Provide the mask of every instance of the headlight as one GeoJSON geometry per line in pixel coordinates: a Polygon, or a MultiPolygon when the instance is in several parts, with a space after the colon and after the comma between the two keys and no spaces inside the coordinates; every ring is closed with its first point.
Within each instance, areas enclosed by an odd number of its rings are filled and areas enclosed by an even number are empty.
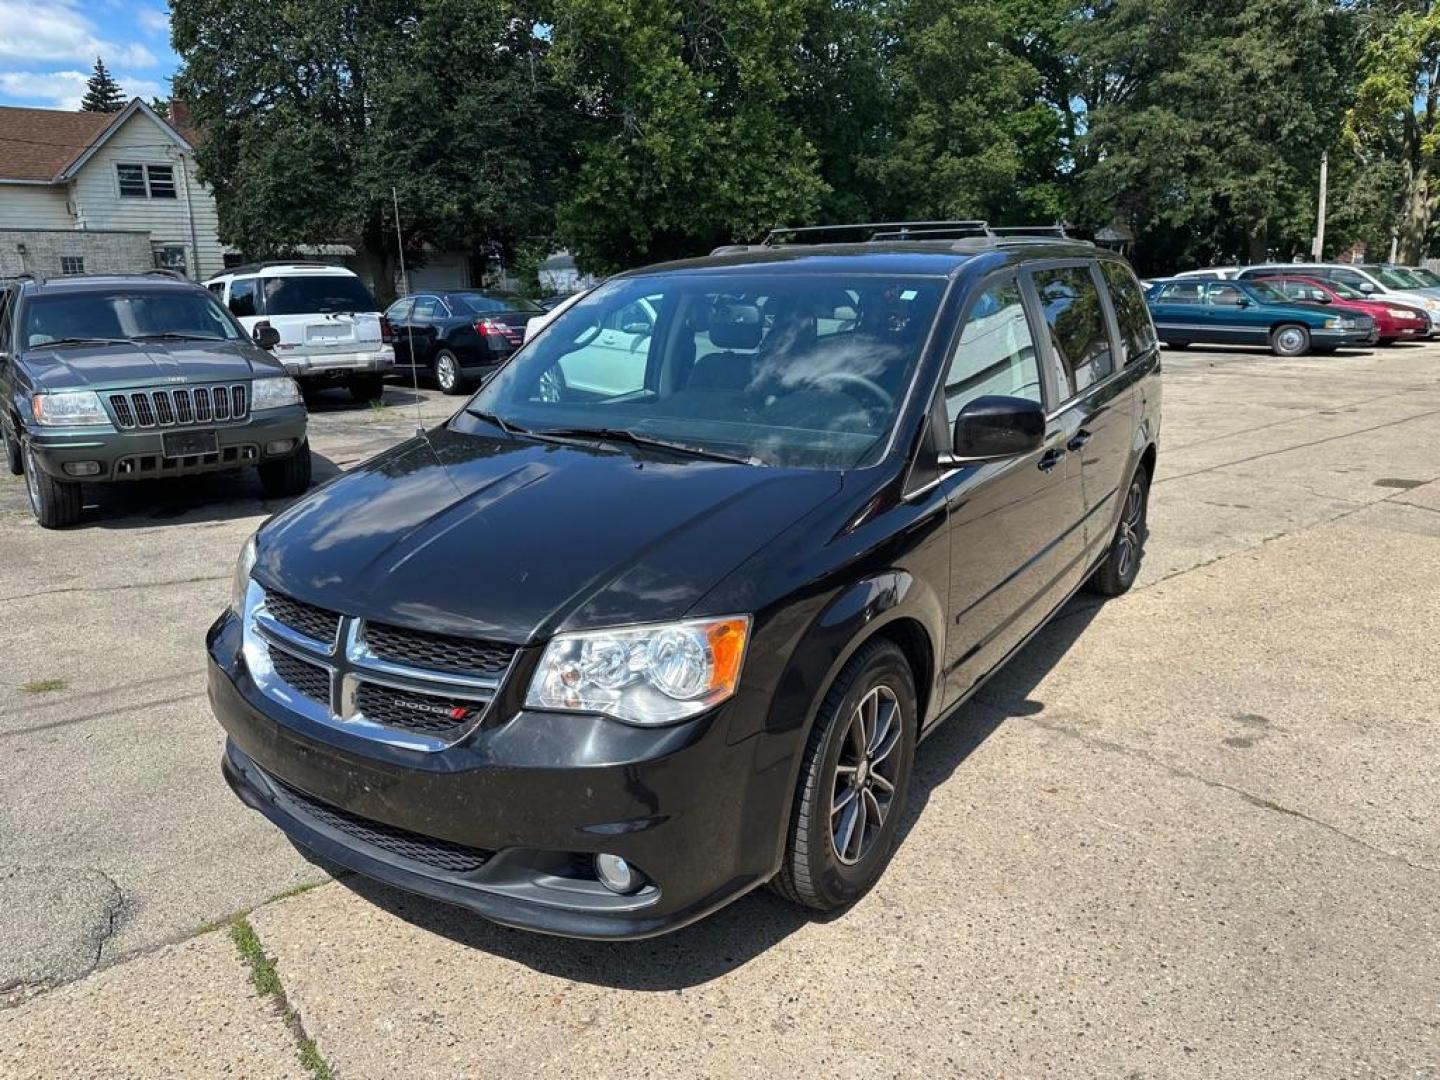
{"type": "Polygon", "coordinates": [[[1426,308],[1433,311],[1440,310],[1440,299],[1429,298],[1424,300],[1426,308]]]}
{"type": "Polygon", "coordinates": [[[1341,328],[1343,324],[1343,320],[1336,318],[1327,318],[1323,324],[1324,328],[1329,329],[1336,329],[1341,328]]]}
{"type": "Polygon", "coordinates": [[[736,688],[750,629],[750,616],[733,616],[656,625],[558,635],[550,642],[531,681],[525,702],[528,708],[577,712],[598,712],[640,725],[667,724],[693,716],[731,697],[736,688]]]}
{"type": "Polygon", "coordinates": [[[34,394],[31,399],[31,409],[34,420],[39,424],[46,426],[110,425],[110,421],[103,408],[97,394],[92,391],[66,391],[34,394]]]}
{"type": "Polygon", "coordinates": [[[245,600],[252,570],[256,561],[256,537],[252,534],[247,540],[242,548],[236,563],[232,580],[231,609],[243,616],[245,600]]]}
{"type": "Polygon", "coordinates": [[[1386,308],[1386,313],[1393,318],[1404,319],[1408,320],[1413,318],[1414,314],[1411,310],[1394,308],[1386,308]]]}
{"type": "Polygon", "coordinates": [[[302,400],[301,392],[294,379],[287,376],[256,378],[252,383],[251,411],[254,412],[299,404],[302,400]]]}

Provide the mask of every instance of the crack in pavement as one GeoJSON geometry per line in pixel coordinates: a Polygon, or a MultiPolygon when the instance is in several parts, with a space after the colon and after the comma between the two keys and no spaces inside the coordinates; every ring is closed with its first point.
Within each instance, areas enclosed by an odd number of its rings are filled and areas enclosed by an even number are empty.
{"type": "Polygon", "coordinates": [[[226,580],[230,578],[230,574],[208,576],[198,576],[187,578],[153,582],[132,582],[124,584],[107,586],[97,585],[62,587],[0,597],[0,603],[72,593],[87,593],[159,588],[177,585],[226,580]]]}
{"type": "Polygon", "coordinates": [[[0,959],[12,976],[0,986],[0,1011],[22,1004],[40,994],[92,974],[101,966],[106,947],[119,929],[127,909],[127,894],[111,874],[99,867],[6,864],[0,867],[0,883],[39,879],[42,894],[33,898],[47,906],[43,929],[38,925],[12,924],[6,929],[31,945],[35,936],[44,944],[28,956],[23,943],[17,958],[13,941],[0,959]],[[71,890],[87,884],[101,891],[93,908],[71,890]]]}
{"type": "Polygon", "coordinates": [[[132,712],[204,697],[208,691],[200,690],[171,697],[139,702],[134,704],[97,712],[89,712],[84,715],[6,731],[0,731],[0,739],[31,734],[122,715],[132,712]]]}
{"type": "MultiPolygon", "coordinates": [[[[1336,825],[1296,809],[1288,807],[1229,782],[1210,777],[1165,760],[1144,749],[1116,740],[1096,736],[1070,725],[1029,715],[1014,716],[1044,730],[1074,739],[1094,748],[1140,760],[1181,778],[1196,781],[1209,787],[1230,792],[1259,808],[1297,818],[1377,855],[1415,870],[1440,875],[1440,867],[1417,862],[1398,852],[1392,851],[1350,833],[1336,825]]],[[[1012,717],[1013,711],[998,703],[980,698],[981,702],[1012,717]]]]}

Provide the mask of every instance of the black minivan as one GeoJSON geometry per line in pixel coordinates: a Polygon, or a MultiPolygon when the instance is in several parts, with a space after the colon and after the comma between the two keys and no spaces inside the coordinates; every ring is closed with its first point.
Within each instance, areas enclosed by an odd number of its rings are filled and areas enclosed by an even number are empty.
{"type": "Polygon", "coordinates": [[[897,239],[898,226],[854,227],[852,243],[793,229],[770,243],[622,274],[601,285],[519,350],[453,418],[365,463],[271,518],[243,548],[230,606],[208,633],[210,702],[228,734],[223,771],[238,795],[313,854],[512,926],[591,938],[638,938],[682,927],[765,882],[811,909],[837,909],[870,889],[893,853],[917,745],[1083,585],[1110,596],[1129,588],[1139,566],[1161,409],[1157,341],[1136,279],[1121,258],[1081,242],[927,222],[923,239],[897,239]]]}

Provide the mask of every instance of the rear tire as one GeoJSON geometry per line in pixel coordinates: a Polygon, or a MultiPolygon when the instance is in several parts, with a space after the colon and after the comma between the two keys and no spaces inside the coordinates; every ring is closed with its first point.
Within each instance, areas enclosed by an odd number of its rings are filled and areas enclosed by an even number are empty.
{"type": "Polygon", "coordinates": [[[302,494],[309,488],[312,477],[312,464],[308,440],[301,444],[301,448],[285,459],[260,465],[257,470],[266,498],[289,498],[302,494]]]}
{"type": "Polygon", "coordinates": [[[465,392],[465,386],[459,361],[454,353],[447,349],[442,349],[436,356],[434,363],[434,375],[437,386],[446,395],[457,396],[465,392]]]}
{"type": "Polygon", "coordinates": [[[384,387],[384,381],[380,374],[355,376],[350,378],[347,383],[351,396],[356,402],[367,403],[379,400],[383,397],[384,387]]]}
{"type": "Polygon", "coordinates": [[[864,645],[841,670],[824,699],[807,742],[794,801],[781,870],[773,883],[776,891],[794,903],[828,912],[847,906],[865,894],[879,878],[893,854],[913,764],[917,734],[916,695],[912,670],[903,652],[889,639],[877,638],[864,645]]]}
{"type": "Polygon", "coordinates": [[[1285,357],[1296,357],[1306,355],[1311,350],[1311,337],[1307,328],[1295,324],[1285,324],[1274,328],[1269,339],[1273,355],[1285,357]]]}
{"type": "Polygon", "coordinates": [[[1136,470],[1126,491],[1125,500],[1107,556],[1086,583],[1087,590],[1107,597],[1119,596],[1129,590],[1137,576],[1142,556],[1146,530],[1150,476],[1143,463],[1136,470]]]}
{"type": "Polygon", "coordinates": [[[79,521],[83,508],[81,485],[77,482],[60,481],[51,477],[40,468],[30,447],[27,442],[23,448],[23,466],[32,512],[40,526],[49,529],[65,528],[79,521]]]}

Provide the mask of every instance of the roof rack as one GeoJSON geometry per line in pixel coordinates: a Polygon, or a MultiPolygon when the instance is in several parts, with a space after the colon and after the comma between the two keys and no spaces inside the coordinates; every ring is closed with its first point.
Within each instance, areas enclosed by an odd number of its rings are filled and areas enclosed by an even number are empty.
{"type": "Polygon", "coordinates": [[[279,266],[326,269],[345,269],[334,264],[320,261],[297,259],[277,259],[250,263],[223,268],[217,276],[250,273],[279,266]]]}
{"type": "Polygon", "coordinates": [[[762,246],[767,247],[789,244],[823,243],[833,238],[837,242],[875,242],[921,240],[964,240],[997,247],[1058,240],[1085,243],[1071,238],[1063,224],[1003,226],[993,226],[983,219],[957,219],[951,220],[884,222],[775,228],[768,232],[762,246]]]}

